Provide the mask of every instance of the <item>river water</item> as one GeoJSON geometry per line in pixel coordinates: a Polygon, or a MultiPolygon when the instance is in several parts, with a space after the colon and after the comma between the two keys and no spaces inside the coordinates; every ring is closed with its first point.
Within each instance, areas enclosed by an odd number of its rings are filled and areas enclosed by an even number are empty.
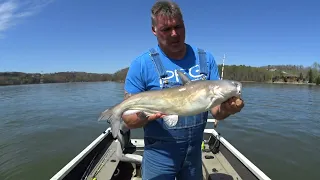
{"type": "MultiPolygon", "coordinates": [[[[96,82],[94,83],[77,83],[10,86],[0,87],[0,180],[22,180],[49,179],[69,161],[81,151],[108,127],[106,122],[98,122],[97,119],[101,111],[123,99],[123,84],[111,82],[96,82]]],[[[241,112],[220,123],[216,130],[221,133],[224,137],[272,179],[289,179],[293,180],[308,179],[319,179],[320,175],[319,167],[320,163],[320,86],[244,83],[243,98],[246,104],[241,112]]],[[[143,134],[141,128],[133,131],[132,138],[141,138],[143,134]]],[[[207,126],[212,129],[212,124],[207,126]]]]}

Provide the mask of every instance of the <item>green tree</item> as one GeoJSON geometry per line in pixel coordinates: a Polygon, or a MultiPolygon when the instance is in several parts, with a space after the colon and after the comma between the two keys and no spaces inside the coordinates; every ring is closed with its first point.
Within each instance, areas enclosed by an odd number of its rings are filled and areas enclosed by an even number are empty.
{"type": "Polygon", "coordinates": [[[313,81],[313,72],[311,68],[308,73],[309,81],[309,83],[312,83],[313,81]]]}
{"type": "Polygon", "coordinates": [[[316,85],[320,85],[320,74],[316,79],[316,85]]]}
{"type": "Polygon", "coordinates": [[[303,76],[302,72],[300,72],[299,79],[300,80],[302,81],[303,80],[303,76]]]}

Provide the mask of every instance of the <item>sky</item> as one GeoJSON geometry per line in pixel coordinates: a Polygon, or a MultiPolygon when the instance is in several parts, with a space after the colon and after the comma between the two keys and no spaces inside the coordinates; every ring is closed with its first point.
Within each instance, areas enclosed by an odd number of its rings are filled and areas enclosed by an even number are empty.
{"type": "MultiPolygon", "coordinates": [[[[150,10],[155,0],[116,0],[111,1],[101,0],[0,0],[0,71],[40,72],[45,73],[68,71],[81,71],[99,73],[113,73],[130,65],[131,61],[149,48],[157,45],[156,37],[151,33],[150,10]]],[[[223,56],[226,53],[225,65],[241,65],[257,66],[287,64],[309,66],[314,62],[320,62],[320,1],[314,0],[270,0],[266,1],[252,0],[235,1],[225,0],[200,0],[196,1],[186,0],[175,0],[180,6],[183,13],[186,29],[186,43],[205,49],[213,54],[217,63],[221,65],[223,56]]]]}

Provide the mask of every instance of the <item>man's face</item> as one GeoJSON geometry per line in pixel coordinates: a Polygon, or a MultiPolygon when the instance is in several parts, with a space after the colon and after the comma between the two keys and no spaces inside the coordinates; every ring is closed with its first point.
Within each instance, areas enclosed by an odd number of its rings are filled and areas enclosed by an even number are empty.
{"type": "Polygon", "coordinates": [[[162,48],[166,49],[168,51],[172,52],[176,52],[183,51],[184,47],[185,35],[185,28],[184,23],[181,17],[178,16],[173,18],[162,16],[157,16],[156,19],[156,25],[152,27],[153,34],[157,37],[158,41],[162,48]]]}

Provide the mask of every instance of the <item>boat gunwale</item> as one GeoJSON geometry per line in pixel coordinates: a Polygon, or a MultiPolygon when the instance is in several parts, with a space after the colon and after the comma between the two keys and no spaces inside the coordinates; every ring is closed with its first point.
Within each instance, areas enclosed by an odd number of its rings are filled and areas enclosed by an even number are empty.
{"type": "Polygon", "coordinates": [[[93,141],[87,146],[78,154],[62,168],[53,176],[49,179],[52,180],[59,180],[64,178],[69,172],[73,170],[73,168],[79,164],[91,151],[99,145],[101,141],[105,139],[110,133],[111,132],[111,128],[109,127],[103,132],[93,141]]]}
{"type": "MultiPolygon", "coordinates": [[[[220,142],[222,144],[226,147],[227,150],[231,152],[245,167],[259,179],[268,180],[272,180],[264,173],[254,164],[246,157],[239,151],[230,143],[223,137],[214,129],[205,129],[204,132],[205,133],[211,134],[215,136],[220,142]]],[[[207,122],[215,122],[215,119],[208,119],[207,122]]]]}

